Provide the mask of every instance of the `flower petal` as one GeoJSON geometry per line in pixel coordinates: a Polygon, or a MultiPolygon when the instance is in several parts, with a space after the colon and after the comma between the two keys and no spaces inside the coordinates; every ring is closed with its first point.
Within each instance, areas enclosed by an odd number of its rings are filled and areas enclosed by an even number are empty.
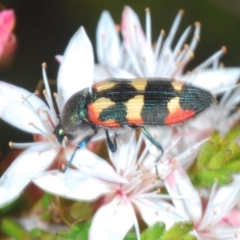
{"type": "Polygon", "coordinates": [[[23,190],[28,184],[33,176],[49,167],[57,153],[57,150],[55,149],[39,153],[43,149],[49,144],[47,143],[42,144],[40,142],[39,145],[31,147],[26,150],[14,160],[14,161],[2,176],[0,180],[0,207],[16,199],[20,195],[23,190]]]}
{"type": "Polygon", "coordinates": [[[41,117],[37,110],[43,110],[47,111],[48,109],[47,105],[39,98],[35,96],[35,95],[24,89],[5,82],[0,81],[0,116],[3,120],[16,127],[22,130],[32,133],[41,133],[40,130],[45,131],[44,123],[41,121],[41,117]],[[38,130],[28,123],[32,123],[40,129],[38,130]],[[24,98],[28,100],[24,100],[24,98]]]}
{"type": "MultiPolygon", "coordinates": [[[[73,165],[77,167],[81,172],[93,177],[97,178],[110,182],[121,184],[127,183],[128,181],[124,178],[117,174],[116,172],[110,164],[106,161],[95,154],[86,149],[82,149],[78,151],[77,150],[73,163],[73,165]]],[[[67,160],[69,157],[72,154],[72,150],[69,156],[68,154],[67,160]]]]}
{"type": "Polygon", "coordinates": [[[221,226],[221,225],[216,227],[210,228],[210,233],[209,231],[209,227],[207,230],[200,232],[200,236],[202,237],[198,239],[210,240],[214,239],[219,240],[233,240],[237,239],[240,233],[239,225],[238,227],[232,227],[228,225],[229,226],[221,226]]]}
{"type": "Polygon", "coordinates": [[[63,99],[64,104],[74,93],[92,85],[93,79],[93,70],[94,62],[93,51],[91,43],[83,27],[80,27],[78,31],[74,35],[71,39],[64,53],[62,62],[59,69],[57,81],[58,83],[58,93],[63,99]]]}
{"type": "Polygon", "coordinates": [[[55,58],[57,62],[61,64],[63,61],[63,56],[61,55],[56,55],[55,58]]]}
{"type": "MultiPolygon", "coordinates": [[[[154,62],[153,53],[150,42],[148,42],[142,29],[139,19],[137,15],[130,7],[126,6],[122,14],[122,19],[121,26],[124,46],[127,52],[128,56],[131,60],[135,71],[139,76],[147,76],[154,77],[153,72],[154,67],[154,62]]],[[[149,24],[147,28],[150,28],[149,24]]]]}
{"type": "Polygon", "coordinates": [[[196,85],[203,88],[207,89],[212,92],[217,93],[222,93],[227,90],[225,89],[230,87],[234,88],[233,87],[239,79],[240,75],[240,68],[220,68],[216,69],[207,69],[201,70],[196,73],[193,72],[192,74],[185,75],[179,79],[181,80],[190,81],[194,83],[196,85]]]}
{"type": "Polygon", "coordinates": [[[137,48],[140,46],[144,48],[145,47],[146,47],[147,42],[146,41],[145,35],[142,29],[141,24],[138,17],[131,7],[125,6],[125,7],[122,14],[122,19],[121,26],[124,44],[128,46],[138,53],[139,49],[140,51],[142,50],[137,48]]]}
{"type": "Polygon", "coordinates": [[[182,149],[183,146],[179,146],[182,148],[178,149],[179,153],[180,154],[174,157],[176,158],[174,158],[178,163],[180,165],[185,169],[188,169],[192,164],[196,158],[199,152],[200,147],[209,139],[207,138],[205,138],[191,146],[184,146],[184,152],[182,149]]]}
{"type": "MultiPolygon", "coordinates": [[[[217,224],[221,219],[225,217],[226,222],[227,220],[227,215],[230,211],[232,209],[236,206],[236,202],[237,202],[239,198],[240,180],[240,176],[236,174],[233,178],[233,182],[226,186],[221,187],[210,199],[201,222],[198,226],[199,229],[205,229],[211,224],[217,224]]],[[[231,222],[227,222],[228,224],[231,222]]]]}
{"type": "Polygon", "coordinates": [[[45,172],[40,174],[33,178],[32,182],[42,189],[52,194],[55,194],[59,196],[71,199],[80,200],[87,200],[91,201],[96,199],[100,197],[101,195],[106,194],[112,192],[112,185],[82,173],[78,170],[69,169],[64,173],[57,170],[45,172]]]}
{"type": "Polygon", "coordinates": [[[89,239],[93,240],[97,239],[112,240],[112,239],[117,240],[122,240],[126,234],[134,224],[134,218],[133,214],[132,209],[129,202],[115,198],[112,202],[104,205],[97,211],[92,221],[92,225],[91,226],[89,235],[89,239]]]}
{"type": "MultiPolygon", "coordinates": [[[[174,140],[173,131],[173,129],[168,126],[161,126],[160,128],[152,127],[147,127],[148,132],[157,139],[158,142],[162,145],[164,149],[170,145],[172,143],[170,142],[174,140]]],[[[147,147],[149,147],[149,151],[156,157],[159,156],[160,152],[160,150],[155,147],[157,146],[153,145],[144,135],[144,139],[146,143],[147,147]]]]}
{"type": "Polygon", "coordinates": [[[134,165],[136,169],[137,152],[136,145],[136,137],[135,130],[130,130],[126,133],[122,134],[119,136],[117,138],[118,147],[116,152],[112,153],[108,148],[110,158],[118,173],[124,173],[124,175],[126,175],[130,169],[130,166],[134,165]]]}
{"type": "Polygon", "coordinates": [[[128,72],[122,69],[118,68],[113,68],[108,66],[104,66],[96,64],[95,63],[94,72],[94,82],[97,82],[101,80],[112,78],[127,79],[131,79],[137,77],[131,73],[128,72]]]}
{"type": "Polygon", "coordinates": [[[116,68],[120,66],[121,56],[120,40],[119,37],[116,27],[112,18],[108,11],[103,11],[99,20],[97,30],[97,36],[96,40],[97,46],[97,54],[99,63],[103,65],[110,66],[116,68]]]}
{"type": "Polygon", "coordinates": [[[176,209],[169,203],[160,199],[161,198],[152,199],[146,197],[143,199],[140,198],[132,200],[138,209],[144,221],[150,226],[157,222],[163,222],[165,223],[167,228],[171,227],[175,222],[182,221],[183,219],[178,213],[177,209],[176,209]]]}
{"type": "Polygon", "coordinates": [[[165,182],[166,187],[169,193],[173,198],[172,199],[173,202],[179,214],[186,220],[191,220],[195,223],[197,224],[201,218],[202,216],[202,209],[201,200],[199,194],[196,190],[192,185],[190,180],[188,176],[181,166],[176,163],[174,163],[174,168],[172,172],[166,177],[165,182]],[[183,199],[178,199],[173,197],[175,196],[183,197],[183,199]]]}

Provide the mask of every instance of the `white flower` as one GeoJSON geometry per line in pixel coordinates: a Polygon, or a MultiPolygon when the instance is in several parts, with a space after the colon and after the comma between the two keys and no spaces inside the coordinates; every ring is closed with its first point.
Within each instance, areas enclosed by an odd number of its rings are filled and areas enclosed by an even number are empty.
{"type": "MultiPolygon", "coordinates": [[[[45,97],[47,104],[35,95],[24,89],[4,82],[0,82],[0,117],[15,127],[35,135],[36,142],[24,143],[11,143],[12,147],[17,148],[28,148],[20,154],[2,176],[0,180],[0,207],[12,201],[18,197],[34,175],[48,168],[58,159],[63,160],[69,159],[70,150],[67,142],[63,141],[62,145],[58,143],[57,139],[53,135],[54,130],[58,123],[58,118],[53,106],[53,102],[44,67],[43,68],[43,77],[46,90],[44,92],[45,97]],[[63,157],[59,155],[62,152],[63,157]]],[[[58,75],[57,83],[58,89],[58,95],[54,95],[60,112],[68,98],[77,91],[92,85],[93,79],[93,69],[94,63],[92,46],[82,26],[72,38],[65,51],[58,75]]],[[[96,159],[94,154],[89,155],[87,150],[81,151],[78,156],[82,158],[88,157],[91,159],[96,159]]]]}
{"type": "MultiPolygon", "coordinates": [[[[127,232],[134,226],[138,239],[140,239],[140,233],[135,208],[147,225],[151,225],[158,221],[163,221],[168,228],[174,223],[181,220],[178,213],[172,205],[164,199],[169,199],[169,195],[160,194],[159,190],[163,185],[162,180],[157,179],[154,164],[155,157],[149,153],[147,147],[142,151],[139,157],[137,157],[143,140],[143,135],[141,134],[137,142],[135,132],[131,131],[118,137],[119,146],[116,153],[109,152],[111,161],[108,168],[101,169],[98,162],[105,161],[99,158],[97,161],[90,161],[86,159],[76,157],[75,164],[81,170],[76,170],[70,169],[64,174],[58,171],[51,171],[39,174],[39,176],[33,178],[33,182],[43,190],[62,197],[83,201],[94,201],[100,198],[102,204],[94,216],[92,222],[89,235],[89,239],[103,239],[108,240],[112,239],[117,240],[123,239],[127,232]]],[[[168,159],[166,159],[158,164],[158,170],[160,175],[163,180],[171,170],[168,159]]],[[[191,155],[191,150],[190,149],[175,158],[178,161],[191,155]]],[[[178,199],[178,194],[170,197],[178,199]]]]}
{"type": "MultiPolygon", "coordinates": [[[[125,70],[137,77],[151,77],[173,79],[188,82],[205,89],[211,91],[213,95],[223,93],[225,94],[219,105],[213,106],[202,113],[195,119],[190,120],[186,124],[170,127],[152,128],[148,128],[149,132],[156,137],[160,144],[163,140],[166,144],[162,144],[164,148],[170,144],[172,140],[182,136],[182,141],[172,149],[172,154],[178,154],[187,148],[208,137],[214,130],[219,130],[223,135],[230,129],[235,121],[239,119],[239,113],[230,114],[240,101],[237,95],[239,88],[232,98],[231,92],[235,88],[240,75],[240,68],[223,68],[219,62],[220,57],[226,52],[226,48],[224,47],[194,69],[185,74],[187,65],[192,59],[200,37],[200,23],[195,23],[195,28],[192,39],[189,44],[185,43],[191,31],[191,27],[186,28],[174,47],[173,42],[184,12],[180,10],[173,23],[168,35],[164,41],[165,32],[162,30],[156,43],[152,46],[151,29],[151,18],[149,9],[146,10],[146,29],[145,34],[142,28],[138,16],[130,7],[126,6],[122,12],[121,30],[123,41],[121,42],[119,35],[119,28],[116,27],[110,15],[107,11],[103,12],[99,21],[97,31],[97,55],[100,69],[111,69],[116,68],[125,70]],[[165,142],[166,135],[170,142],[165,142]]],[[[193,154],[192,157],[186,165],[187,168],[195,158],[193,154]]],[[[152,150],[153,154],[156,150],[153,146],[152,150]]]]}
{"type": "Polygon", "coordinates": [[[240,75],[240,68],[222,68],[219,64],[219,58],[226,52],[226,48],[224,47],[190,72],[184,75],[184,70],[191,59],[192,59],[200,37],[200,23],[195,23],[195,30],[190,44],[186,44],[185,42],[191,30],[190,26],[186,29],[174,47],[172,47],[174,38],[178,29],[184,10],[180,10],[164,42],[164,30],[162,30],[156,44],[152,47],[151,30],[151,18],[149,9],[146,10],[146,36],[142,28],[137,15],[130,7],[126,6],[122,14],[121,31],[124,42],[121,43],[118,31],[110,15],[107,11],[103,12],[99,21],[97,31],[97,56],[100,64],[106,66],[123,69],[133,74],[137,77],[161,77],[182,80],[193,83],[196,85],[207,89],[214,93],[222,92],[237,82],[240,75]],[[213,68],[206,68],[210,66],[213,68]]]}
{"type": "Polygon", "coordinates": [[[235,240],[240,233],[240,224],[238,218],[236,218],[236,211],[239,217],[240,212],[236,207],[240,186],[240,176],[238,175],[234,176],[233,182],[229,185],[217,188],[217,182],[215,182],[210,194],[204,197],[192,186],[191,182],[186,173],[178,164],[175,164],[175,169],[165,178],[165,184],[170,195],[171,196],[179,195],[179,199],[173,198],[172,200],[174,205],[184,220],[189,220],[193,221],[195,233],[198,239],[207,240],[215,239],[217,240],[230,239],[235,240]],[[185,197],[186,198],[181,198],[180,196],[185,197]]]}

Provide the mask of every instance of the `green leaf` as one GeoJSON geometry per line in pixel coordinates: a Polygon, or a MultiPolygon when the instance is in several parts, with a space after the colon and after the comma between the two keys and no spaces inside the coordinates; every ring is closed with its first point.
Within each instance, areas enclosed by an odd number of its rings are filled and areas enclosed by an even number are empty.
{"type": "Polygon", "coordinates": [[[44,233],[41,229],[35,228],[37,229],[33,229],[29,232],[29,236],[34,239],[35,238],[40,238],[43,234],[44,233]]]}
{"type": "Polygon", "coordinates": [[[235,127],[228,132],[224,138],[228,141],[231,142],[236,140],[240,135],[240,126],[236,126],[238,127],[235,127]]]}
{"type": "Polygon", "coordinates": [[[200,186],[207,187],[211,187],[217,178],[219,185],[225,185],[229,184],[232,180],[231,174],[240,173],[240,147],[237,140],[240,134],[240,126],[233,128],[225,137],[220,136],[218,132],[213,133],[210,140],[203,146],[198,157],[197,161],[189,170],[189,175],[193,183],[200,186]]]}
{"type": "Polygon", "coordinates": [[[184,239],[183,237],[191,231],[193,230],[193,223],[191,222],[187,222],[188,221],[184,222],[180,222],[176,223],[168,230],[167,230],[161,238],[161,240],[171,240],[175,239],[175,240],[179,239],[184,239]]]}
{"type": "Polygon", "coordinates": [[[240,159],[240,148],[239,144],[234,141],[235,142],[230,142],[229,145],[229,150],[228,154],[232,155],[231,156],[231,159],[234,160],[240,159]]]}
{"type": "Polygon", "coordinates": [[[189,234],[185,235],[182,239],[185,240],[197,240],[197,238],[195,236],[189,234]]]}
{"type": "Polygon", "coordinates": [[[206,167],[208,169],[221,169],[222,165],[229,160],[227,157],[226,149],[223,149],[216,152],[215,153],[210,159],[209,157],[209,162],[206,167]]]}
{"type": "Polygon", "coordinates": [[[65,210],[64,214],[65,218],[67,215],[72,217],[74,219],[87,219],[91,217],[93,213],[93,208],[91,204],[92,203],[86,202],[75,202],[69,207],[67,213],[65,210]]]}
{"type": "Polygon", "coordinates": [[[204,144],[201,150],[197,160],[197,167],[200,168],[204,168],[208,165],[209,161],[212,157],[216,151],[216,146],[212,140],[210,140],[204,144]]]}
{"type": "Polygon", "coordinates": [[[225,172],[226,171],[233,173],[239,173],[240,171],[240,158],[239,160],[233,161],[230,162],[225,164],[223,168],[225,172]]]}
{"type": "Polygon", "coordinates": [[[129,232],[128,232],[124,239],[125,240],[137,240],[136,233],[132,231],[131,231],[129,232]]]}
{"type": "Polygon", "coordinates": [[[213,183],[217,180],[219,185],[224,185],[229,184],[232,180],[231,174],[225,172],[209,170],[207,170],[200,172],[200,171],[194,175],[190,175],[194,178],[192,178],[193,184],[200,186],[208,187],[212,187],[213,183]]]}
{"type": "Polygon", "coordinates": [[[63,237],[62,240],[88,240],[88,237],[90,225],[91,224],[90,221],[89,222],[85,222],[78,224],[74,225],[71,229],[69,235],[63,237]]]}
{"type": "Polygon", "coordinates": [[[156,223],[152,226],[145,230],[141,235],[141,239],[144,240],[155,240],[160,239],[160,238],[163,234],[165,230],[165,224],[161,222],[158,222],[156,223]]]}
{"type": "Polygon", "coordinates": [[[1,222],[1,229],[4,233],[10,237],[15,239],[17,240],[28,239],[27,234],[27,232],[20,226],[17,223],[10,219],[3,219],[1,222]]]}
{"type": "Polygon", "coordinates": [[[46,193],[45,193],[43,197],[41,199],[41,201],[40,201],[43,207],[46,208],[51,204],[52,198],[50,194],[46,193]]]}
{"type": "Polygon", "coordinates": [[[26,206],[26,200],[20,197],[20,198],[17,199],[11,203],[6,205],[6,206],[0,208],[0,216],[6,216],[12,214],[16,214],[18,212],[22,211],[26,206]]]}
{"type": "Polygon", "coordinates": [[[29,240],[31,239],[32,240],[60,240],[64,239],[62,238],[63,234],[65,237],[66,233],[60,234],[62,233],[52,233],[46,232],[40,229],[36,228],[37,229],[32,229],[29,233],[29,240]]]}
{"type": "Polygon", "coordinates": [[[219,134],[220,133],[216,131],[212,133],[210,141],[211,141],[216,145],[217,145],[222,143],[222,139],[219,134]]]}

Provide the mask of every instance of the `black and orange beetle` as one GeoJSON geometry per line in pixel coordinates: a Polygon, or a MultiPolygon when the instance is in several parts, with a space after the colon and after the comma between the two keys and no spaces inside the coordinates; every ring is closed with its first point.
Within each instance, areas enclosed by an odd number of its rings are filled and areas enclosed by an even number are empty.
{"type": "Polygon", "coordinates": [[[60,116],[60,123],[54,131],[58,140],[61,143],[65,135],[70,139],[74,139],[86,130],[93,129],[92,133],[80,141],[77,146],[70,159],[62,171],[65,171],[70,165],[77,150],[85,146],[99,130],[101,128],[105,129],[107,143],[109,148],[113,153],[117,148],[115,138],[112,140],[109,136],[109,129],[117,129],[122,127],[141,128],[145,136],[158,148],[163,152],[162,146],[145,128],[145,126],[150,126],[171,125],[183,122],[201,112],[211,105],[215,100],[211,93],[196,86],[178,81],[160,78],[137,78],[132,80],[120,79],[111,79],[99,82],[74,94],[67,102],[60,116]]]}

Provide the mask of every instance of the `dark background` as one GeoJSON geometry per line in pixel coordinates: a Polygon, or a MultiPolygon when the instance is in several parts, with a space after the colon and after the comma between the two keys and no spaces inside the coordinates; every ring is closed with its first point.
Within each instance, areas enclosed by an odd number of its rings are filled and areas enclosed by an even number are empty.
{"type": "MultiPolygon", "coordinates": [[[[0,79],[20,86],[33,92],[35,90],[37,83],[41,78],[41,62],[47,62],[48,68],[48,78],[55,79],[57,75],[58,64],[53,57],[57,54],[62,54],[69,40],[76,30],[83,24],[95,48],[95,33],[98,20],[102,11],[108,9],[116,23],[120,23],[122,8],[126,5],[131,6],[137,13],[141,20],[144,30],[145,26],[145,8],[150,7],[152,18],[152,39],[156,40],[160,30],[164,28],[167,34],[179,9],[185,9],[185,14],[178,33],[178,37],[188,25],[192,25],[196,21],[200,21],[202,26],[201,35],[201,41],[195,53],[196,59],[187,67],[190,69],[204,60],[218,50],[224,45],[227,46],[228,53],[222,60],[226,66],[240,66],[240,0],[203,0],[199,1],[189,0],[153,0],[145,1],[141,0],[135,1],[108,0],[19,0],[0,1],[3,6],[14,9],[16,14],[16,26],[15,31],[18,41],[18,46],[13,63],[8,68],[0,69],[0,79]]],[[[1,159],[3,159],[9,151],[8,144],[9,141],[20,142],[32,141],[32,136],[15,129],[6,123],[0,120],[0,145],[1,159]]]]}

